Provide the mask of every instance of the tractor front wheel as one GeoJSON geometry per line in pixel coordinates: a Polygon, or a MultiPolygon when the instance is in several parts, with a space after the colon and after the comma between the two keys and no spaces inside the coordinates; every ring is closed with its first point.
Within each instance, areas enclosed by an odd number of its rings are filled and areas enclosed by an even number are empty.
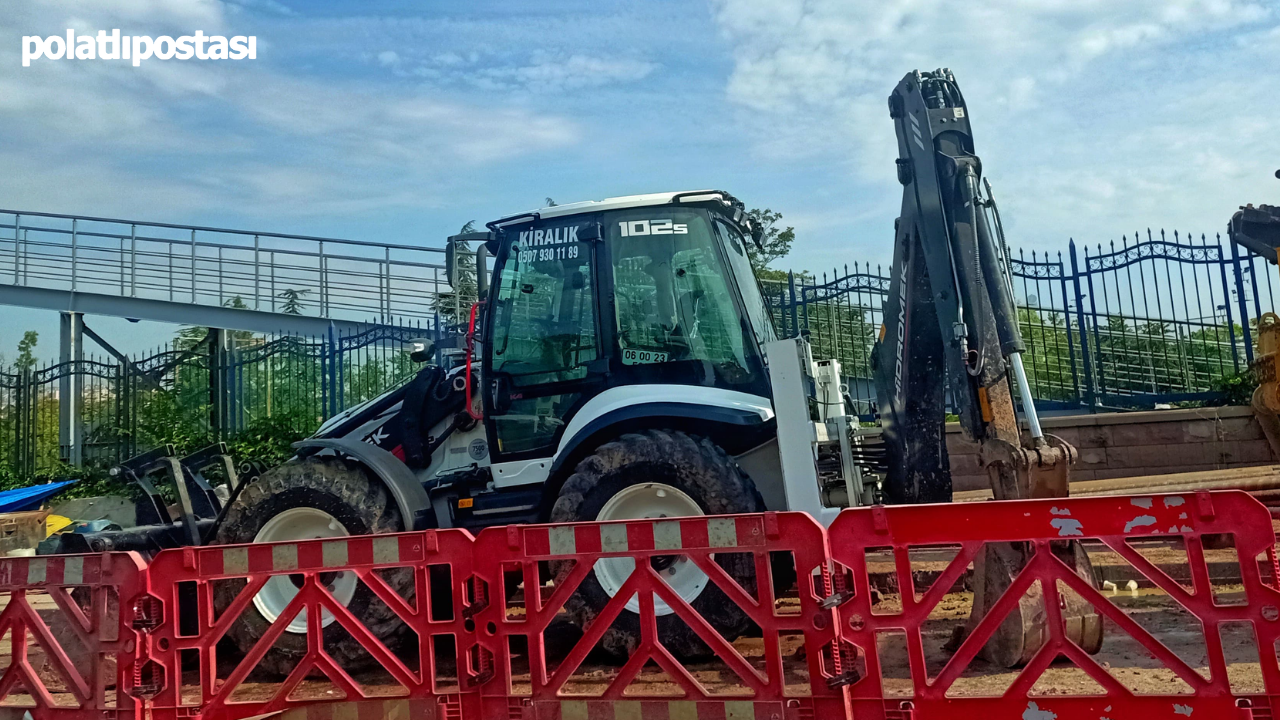
{"type": "MultiPolygon", "coordinates": [[[[404,530],[399,511],[380,482],[371,479],[366,473],[335,458],[312,458],[283,464],[260,476],[238,494],[218,529],[216,539],[217,544],[261,543],[344,537],[361,534],[399,532],[404,530]]],[[[375,636],[394,653],[404,641],[402,620],[350,571],[323,573],[317,577],[337,602],[345,607],[375,636]]],[[[246,654],[281,617],[298,592],[303,575],[272,575],[226,633],[241,652],[246,654]]],[[[273,675],[286,676],[307,653],[307,619],[305,609],[294,615],[257,668],[273,675]]],[[[321,616],[324,650],[349,671],[370,665],[373,659],[327,610],[321,616]]],[[[248,584],[245,579],[218,580],[213,588],[215,610],[220,616],[248,584]]],[[[379,572],[392,589],[409,600],[414,594],[413,574],[410,568],[396,568],[379,572]]]]}
{"type": "MultiPolygon", "coordinates": [[[[732,514],[762,511],[764,507],[753,483],[721,448],[707,439],[672,430],[653,430],[625,435],[602,446],[579,463],[562,488],[552,510],[551,521],[557,523],[732,514]]],[[[732,641],[752,627],[749,617],[688,557],[675,554],[653,558],[650,563],[671,589],[726,640],[732,641]]],[[[634,561],[628,558],[599,559],[564,608],[578,626],[586,630],[635,569],[634,561]]],[[[712,651],[663,598],[654,596],[659,641],[678,657],[704,657],[712,651]]],[[[639,601],[635,595],[601,638],[602,649],[623,658],[633,653],[640,643],[639,601]]],[[[721,552],[714,560],[743,588],[754,595],[757,580],[751,555],[721,552]]],[[[570,560],[552,563],[552,573],[558,577],[569,570],[570,560]]]]}

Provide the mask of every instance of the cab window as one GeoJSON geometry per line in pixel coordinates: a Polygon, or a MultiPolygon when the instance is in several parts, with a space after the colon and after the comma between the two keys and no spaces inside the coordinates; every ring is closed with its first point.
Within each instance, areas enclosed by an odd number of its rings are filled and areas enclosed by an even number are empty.
{"type": "Polygon", "coordinates": [[[589,363],[599,357],[591,263],[591,242],[514,242],[510,244],[493,298],[493,328],[490,358],[494,378],[501,376],[512,392],[510,407],[494,418],[499,451],[507,453],[527,452],[550,446],[582,395],[560,387],[539,391],[539,387],[585,379],[589,363]]]}
{"type": "Polygon", "coordinates": [[[605,230],[611,253],[619,355],[623,366],[682,364],[695,367],[705,381],[733,386],[751,382],[755,373],[754,348],[746,332],[735,302],[732,279],[723,262],[706,216],[698,211],[665,207],[613,214],[605,230]]]}

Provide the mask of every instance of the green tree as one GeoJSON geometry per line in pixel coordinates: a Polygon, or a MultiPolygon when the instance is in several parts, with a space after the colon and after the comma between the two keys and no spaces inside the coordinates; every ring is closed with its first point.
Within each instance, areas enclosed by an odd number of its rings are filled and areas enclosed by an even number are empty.
{"type": "Polygon", "coordinates": [[[761,224],[763,231],[759,248],[754,242],[747,242],[747,251],[757,278],[770,281],[785,281],[787,277],[786,271],[778,270],[768,267],[771,263],[788,255],[795,238],[794,228],[790,226],[783,228],[780,224],[782,214],[766,208],[762,210],[756,209],[749,210],[748,215],[761,224]]]}
{"type": "Polygon", "coordinates": [[[24,332],[23,338],[18,342],[18,354],[15,364],[15,368],[20,371],[28,371],[34,368],[36,363],[36,359],[33,352],[38,342],[38,333],[35,331],[29,331],[24,332]]]}
{"type": "Polygon", "coordinates": [[[298,315],[302,315],[303,305],[303,297],[310,293],[310,289],[294,289],[290,288],[282,291],[276,296],[284,301],[281,311],[286,314],[298,315]]]}
{"type": "MultiPolygon", "coordinates": [[[[468,242],[456,242],[453,250],[455,259],[455,278],[446,279],[451,283],[448,290],[439,290],[431,302],[432,311],[439,315],[446,326],[460,327],[468,321],[471,305],[478,299],[478,289],[476,276],[475,253],[468,242]]],[[[469,221],[461,227],[457,234],[475,232],[475,221],[469,221]]]]}

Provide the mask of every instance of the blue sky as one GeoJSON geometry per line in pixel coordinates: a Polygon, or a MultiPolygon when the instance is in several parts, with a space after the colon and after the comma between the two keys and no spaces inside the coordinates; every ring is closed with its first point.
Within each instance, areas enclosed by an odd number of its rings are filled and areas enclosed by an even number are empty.
{"type": "MultiPolygon", "coordinates": [[[[799,238],[786,266],[811,270],[888,258],[901,193],[892,172],[896,147],[884,100],[898,79],[912,68],[952,67],[970,105],[979,153],[996,188],[1013,245],[1057,252],[1069,239],[1101,243],[1147,226],[1216,233],[1238,204],[1277,200],[1280,145],[1273,122],[1280,89],[1280,14],[1271,4],[1246,0],[1011,0],[963,5],[935,0],[732,0],[626,3],[572,1],[439,3],[263,0],[8,0],[0,32],[0,207],[229,226],[434,245],[468,220],[484,221],[543,204],[659,190],[710,187],[728,189],[752,206],[780,210],[799,238]],[[126,34],[254,34],[259,42],[256,62],[41,63],[20,67],[20,35],[63,33],[69,27],[85,32],[119,27],[126,34]]],[[[0,321],[0,351],[10,357],[23,328],[41,329],[43,355],[54,352],[56,320],[51,313],[9,312],[0,321]]],[[[131,349],[163,338],[171,329],[100,320],[131,349]]]]}

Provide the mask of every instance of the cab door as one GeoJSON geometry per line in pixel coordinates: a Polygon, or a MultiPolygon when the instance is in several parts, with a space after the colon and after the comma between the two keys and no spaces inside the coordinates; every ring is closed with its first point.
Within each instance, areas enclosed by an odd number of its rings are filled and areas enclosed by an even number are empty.
{"type": "Polygon", "coordinates": [[[499,250],[496,275],[488,313],[490,328],[484,350],[485,419],[495,462],[551,456],[572,413],[603,387],[608,364],[601,359],[597,282],[594,274],[599,233],[596,223],[578,218],[547,222],[536,228],[508,230],[499,250]]]}

